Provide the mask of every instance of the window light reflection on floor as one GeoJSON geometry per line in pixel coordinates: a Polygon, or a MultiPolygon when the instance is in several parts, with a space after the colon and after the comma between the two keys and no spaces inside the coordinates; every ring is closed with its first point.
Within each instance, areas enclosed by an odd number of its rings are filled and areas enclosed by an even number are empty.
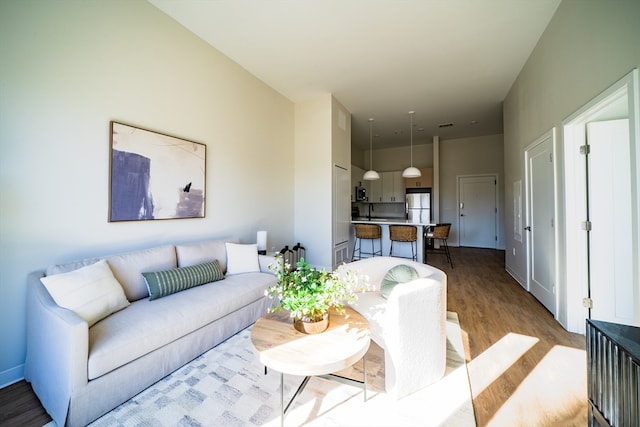
{"type": "Polygon", "coordinates": [[[537,426],[582,426],[587,425],[587,403],[586,351],[578,349],[557,345],[550,349],[540,362],[534,367],[530,373],[521,383],[511,397],[499,409],[488,424],[488,426],[522,425],[537,426]]]}
{"type": "Polygon", "coordinates": [[[539,342],[539,338],[513,333],[509,333],[498,341],[482,353],[467,364],[469,379],[472,386],[473,399],[478,396],[493,382],[498,378],[524,354],[537,343],[539,342]]]}

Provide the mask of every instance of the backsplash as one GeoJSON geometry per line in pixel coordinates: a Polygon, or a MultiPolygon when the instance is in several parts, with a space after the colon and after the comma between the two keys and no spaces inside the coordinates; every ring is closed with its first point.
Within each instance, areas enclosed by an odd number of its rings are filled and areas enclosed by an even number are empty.
{"type": "MultiPolygon", "coordinates": [[[[371,203],[372,207],[371,216],[379,218],[406,218],[405,203],[371,203]]],[[[352,203],[352,207],[357,207],[359,211],[359,216],[368,216],[369,208],[370,203],[364,202],[356,202],[352,203]]]]}

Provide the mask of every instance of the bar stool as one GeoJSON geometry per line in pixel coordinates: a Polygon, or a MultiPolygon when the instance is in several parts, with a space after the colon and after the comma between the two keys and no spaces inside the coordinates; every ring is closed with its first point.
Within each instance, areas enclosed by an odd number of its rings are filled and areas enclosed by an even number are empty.
{"type": "Polygon", "coordinates": [[[374,224],[354,224],[355,230],[355,237],[356,237],[352,254],[352,261],[358,259],[362,259],[362,255],[369,255],[371,256],[382,255],[381,244],[381,229],[380,225],[374,224]],[[371,241],[371,252],[362,252],[361,247],[363,238],[371,241]],[[379,249],[375,251],[375,240],[378,240],[378,245],[379,249]]]}
{"type": "Polygon", "coordinates": [[[448,239],[451,227],[451,223],[441,223],[436,225],[425,231],[424,239],[425,238],[424,264],[426,261],[427,253],[438,253],[446,255],[447,260],[453,270],[453,264],[448,245],[448,239]],[[429,242],[435,243],[436,239],[440,241],[440,249],[431,249],[427,250],[429,242]]]}
{"type": "Polygon", "coordinates": [[[412,260],[417,261],[417,229],[415,226],[403,225],[389,225],[390,249],[389,256],[393,256],[393,248],[394,242],[402,242],[411,244],[412,257],[411,258],[412,260]]]}

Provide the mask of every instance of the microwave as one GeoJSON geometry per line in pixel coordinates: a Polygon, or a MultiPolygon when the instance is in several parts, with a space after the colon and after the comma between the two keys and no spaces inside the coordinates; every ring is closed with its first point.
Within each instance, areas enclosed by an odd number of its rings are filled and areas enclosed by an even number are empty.
{"type": "Polygon", "coordinates": [[[365,201],[366,199],[366,190],[364,187],[358,186],[355,189],[356,201],[365,201]]]}

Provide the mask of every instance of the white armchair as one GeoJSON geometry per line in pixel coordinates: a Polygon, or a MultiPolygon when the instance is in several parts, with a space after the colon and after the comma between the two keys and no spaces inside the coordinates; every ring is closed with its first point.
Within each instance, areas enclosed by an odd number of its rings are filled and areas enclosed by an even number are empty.
{"type": "Polygon", "coordinates": [[[364,316],[370,323],[371,337],[385,352],[385,391],[399,399],[435,382],[444,375],[446,367],[446,276],[444,272],[431,266],[405,259],[392,257],[373,257],[349,263],[348,267],[369,276],[372,290],[358,294],[358,299],[350,305],[364,316]],[[398,264],[405,264],[413,267],[418,273],[419,279],[406,283],[396,285],[387,300],[380,295],[380,285],[387,271],[398,264]]]}

